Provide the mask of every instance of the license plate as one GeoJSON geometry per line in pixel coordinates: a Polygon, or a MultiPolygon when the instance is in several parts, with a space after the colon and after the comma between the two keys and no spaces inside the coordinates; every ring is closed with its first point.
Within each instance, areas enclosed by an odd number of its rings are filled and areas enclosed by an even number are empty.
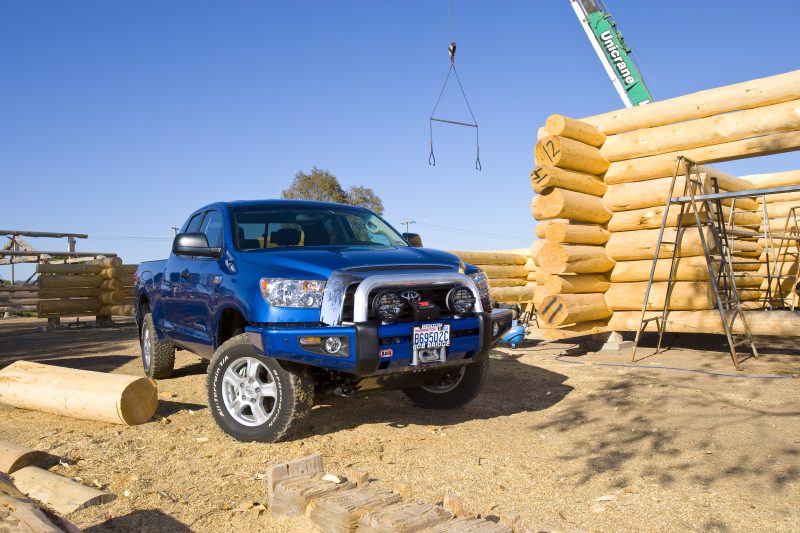
{"type": "Polygon", "coordinates": [[[413,328],[413,346],[415,350],[424,349],[429,349],[446,347],[450,345],[450,324],[434,323],[436,324],[424,324],[413,328]]]}

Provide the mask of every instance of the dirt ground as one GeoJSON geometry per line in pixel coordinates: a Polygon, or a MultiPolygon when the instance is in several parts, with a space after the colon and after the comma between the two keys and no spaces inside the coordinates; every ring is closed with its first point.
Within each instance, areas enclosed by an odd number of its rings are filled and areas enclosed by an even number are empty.
{"type": "MultiPolygon", "coordinates": [[[[628,357],[593,354],[574,342],[527,341],[523,347],[493,351],[490,382],[478,399],[464,409],[450,413],[414,408],[400,392],[376,392],[350,399],[325,398],[313,409],[310,428],[301,439],[277,444],[239,443],[218,430],[208,411],[204,385],[206,363],[188,352],[178,352],[176,376],[159,382],[160,402],[157,419],[137,427],[116,426],[0,406],[0,437],[66,458],[51,470],[109,490],[118,497],[112,502],[73,513],[67,517],[86,531],[293,531],[310,526],[308,519],[275,519],[253,502],[267,504],[266,465],[320,451],[328,471],[341,474],[351,467],[369,470],[375,484],[387,485],[393,480],[410,480],[417,499],[437,503],[449,490],[463,495],[468,512],[491,516],[510,511],[520,512],[525,530],[596,531],[800,531],[800,389],[800,348],[795,339],[760,339],[762,360],[747,360],[737,378],[712,373],[736,374],[718,336],[669,336],[669,352],[640,361],[637,368],[603,365],[628,363],[628,357]],[[781,379],[746,378],[750,376],[777,376],[781,379]]],[[[20,358],[76,368],[140,375],[141,371],[135,328],[131,322],[113,329],[67,329],[38,333],[36,319],[0,319],[0,368],[20,358]]]]}

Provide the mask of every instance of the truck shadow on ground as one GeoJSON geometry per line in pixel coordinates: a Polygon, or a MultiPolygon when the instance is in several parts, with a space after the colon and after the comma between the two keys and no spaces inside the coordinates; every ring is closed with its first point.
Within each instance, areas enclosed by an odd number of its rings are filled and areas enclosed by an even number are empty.
{"type": "Polygon", "coordinates": [[[321,398],[312,412],[309,430],[297,438],[302,438],[312,434],[325,434],[353,428],[366,424],[385,424],[399,428],[411,425],[427,425],[448,426],[472,420],[481,420],[507,416],[522,412],[530,412],[548,409],[562,401],[574,388],[565,384],[568,376],[531,365],[521,363],[510,357],[503,356],[499,359],[491,359],[489,376],[480,395],[464,408],[449,410],[424,409],[416,406],[399,391],[368,391],[349,399],[332,396],[321,398]],[[342,417],[342,410],[347,410],[348,416],[342,417]]]}
{"type": "Polygon", "coordinates": [[[171,516],[157,509],[144,509],[134,511],[126,515],[118,517],[110,518],[104,522],[84,529],[84,533],[99,533],[129,531],[134,531],[143,533],[152,532],[189,533],[193,531],[190,527],[171,516]]]}

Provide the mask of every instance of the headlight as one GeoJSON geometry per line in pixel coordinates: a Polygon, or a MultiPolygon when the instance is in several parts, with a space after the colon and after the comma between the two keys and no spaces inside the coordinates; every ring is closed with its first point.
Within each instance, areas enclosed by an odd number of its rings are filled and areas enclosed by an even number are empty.
{"type": "Polygon", "coordinates": [[[456,287],[450,290],[446,298],[447,305],[450,310],[457,315],[463,315],[472,311],[476,301],[471,289],[461,286],[463,287],[456,287]]]}
{"type": "Polygon", "coordinates": [[[275,307],[298,308],[320,308],[326,283],[322,281],[310,280],[297,280],[273,278],[261,278],[260,283],[261,292],[266,302],[275,307]]]}
{"type": "Polygon", "coordinates": [[[488,300],[489,296],[489,283],[488,278],[482,270],[478,272],[470,275],[469,276],[477,286],[481,300],[488,300]]]}

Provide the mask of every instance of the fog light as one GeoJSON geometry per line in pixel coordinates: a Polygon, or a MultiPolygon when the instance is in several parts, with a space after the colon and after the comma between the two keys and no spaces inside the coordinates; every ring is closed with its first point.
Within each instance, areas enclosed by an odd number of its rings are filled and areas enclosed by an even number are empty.
{"type": "Polygon", "coordinates": [[[373,301],[373,309],[374,311],[381,321],[386,322],[396,320],[400,315],[405,304],[397,294],[390,292],[382,292],[377,295],[373,301]]]}
{"type": "Polygon", "coordinates": [[[499,333],[500,329],[500,326],[498,322],[494,322],[492,328],[492,336],[496,338],[499,333]]]}
{"type": "Polygon", "coordinates": [[[328,337],[325,341],[324,347],[327,352],[332,354],[337,353],[342,349],[342,340],[338,337],[328,337]]]}
{"type": "Polygon", "coordinates": [[[474,295],[471,290],[465,287],[455,287],[448,292],[447,299],[447,305],[449,310],[458,315],[462,315],[468,313],[473,310],[476,300],[474,295]]]}

